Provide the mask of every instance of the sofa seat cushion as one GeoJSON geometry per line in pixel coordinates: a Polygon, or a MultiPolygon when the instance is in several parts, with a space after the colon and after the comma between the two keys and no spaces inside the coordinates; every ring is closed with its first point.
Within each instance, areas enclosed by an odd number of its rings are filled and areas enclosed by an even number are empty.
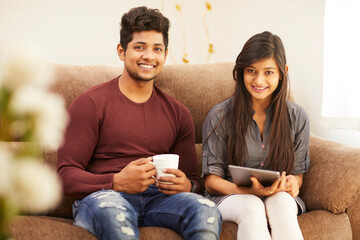
{"type": "MultiPolygon", "coordinates": [[[[79,239],[96,240],[97,238],[89,232],[79,227],[73,226],[73,219],[44,216],[18,216],[13,219],[9,227],[9,231],[13,239],[29,240],[38,239],[51,240],[58,239],[75,240],[79,239]]],[[[178,234],[170,229],[157,227],[140,227],[140,240],[182,240],[183,238],[178,234]]],[[[224,240],[229,239],[236,239],[237,225],[231,222],[223,222],[220,238],[224,240]]]]}
{"type": "MultiPolygon", "coordinates": [[[[79,227],[73,226],[73,219],[44,216],[18,216],[13,219],[9,227],[10,234],[13,239],[28,240],[40,239],[47,240],[61,239],[72,240],[84,239],[91,240],[96,240],[96,237],[86,230],[79,227]]],[[[140,240],[182,240],[182,237],[178,234],[170,229],[157,227],[140,227],[140,240]]]]}
{"type": "Polygon", "coordinates": [[[89,232],[84,229],[74,226],[72,219],[61,218],[44,216],[19,216],[13,219],[9,227],[9,231],[12,238],[15,239],[27,240],[42,239],[47,240],[62,239],[75,240],[79,239],[96,240],[97,238],[89,232]]]}

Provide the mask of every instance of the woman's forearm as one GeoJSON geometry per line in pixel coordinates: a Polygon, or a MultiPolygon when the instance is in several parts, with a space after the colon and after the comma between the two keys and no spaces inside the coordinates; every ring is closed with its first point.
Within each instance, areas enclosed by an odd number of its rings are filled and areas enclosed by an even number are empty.
{"type": "Polygon", "coordinates": [[[212,195],[219,195],[240,194],[247,194],[251,193],[249,187],[244,187],[238,186],[235,184],[227,180],[220,177],[221,176],[213,175],[212,174],[205,177],[205,187],[208,193],[212,195]]]}

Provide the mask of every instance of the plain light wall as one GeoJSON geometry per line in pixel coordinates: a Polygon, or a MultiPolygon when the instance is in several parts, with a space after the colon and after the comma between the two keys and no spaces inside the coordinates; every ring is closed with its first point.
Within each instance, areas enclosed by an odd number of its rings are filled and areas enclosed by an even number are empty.
{"type": "Polygon", "coordinates": [[[1,0],[0,5],[0,45],[7,47],[26,46],[40,51],[45,61],[67,64],[86,65],[94,64],[99,65],[121,65],[116,52],[116,46],[119,40],[119,24],[122,14],[131,8],[143,5],[161,10],[171,21],[169,55],[166,64],[183,64],[182,59],[186,52],[190,64],[222,62],[227,61],[234,62],[243,45],[248,38],[257,33],[267,30],[279,35],[282,39],[286,50],[292,89],[296,102],[306,110],[311,120],[311,131],[321,137],[360,148],[360,131],[323,129],[319,127],[322,94],[323,72],[323,49],[325,0],[305,0],[301,1],[289,0],[212,0],[207,1],[191,0],[74,0],[53,1],[45,0],[1,0]],[[208,43],[212,43],[215,51],[208,59],[208,43]],[[206,9],[206,1],[211,4],[211,12],[206,9]],[[176,9],[177,4],[181,7],[180,11],[176,9]]]}

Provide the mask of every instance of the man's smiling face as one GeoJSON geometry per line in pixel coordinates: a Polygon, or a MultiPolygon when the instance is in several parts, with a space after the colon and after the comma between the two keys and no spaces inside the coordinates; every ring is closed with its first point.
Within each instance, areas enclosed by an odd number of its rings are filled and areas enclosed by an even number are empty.
{"type": "Polygon", "coordinates": [[[131,78],[136,81],[150,81],[154,79],[161,71],[165,62],[167,54],[163,40],[163,36],[161,32],[157,32],[153,30],[149,31],[145,31],[137,32],[133,33],[133,38],[131,42],[129,42],[126,51],[119,45],[118,48],[118,53],[121,60],[124,61],[124,71],[123,75],[131,78]]]}

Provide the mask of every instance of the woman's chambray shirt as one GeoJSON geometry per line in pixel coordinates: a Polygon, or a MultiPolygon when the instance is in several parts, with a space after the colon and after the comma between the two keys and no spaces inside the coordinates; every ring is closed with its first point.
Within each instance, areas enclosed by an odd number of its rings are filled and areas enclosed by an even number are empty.
{"type": "MultiPolygon", "coordinates": [[[[210,174],[214,174],[232,182],[232,179],[228,171],[227,156],[227,148],[226,144],[228,136],[224,121],[221,121],[218,127],[218,123],[229,110],[232,104],[232,97],[212,107],[208,115],[204,122],[202,132],[203,145],[202,166],[202,177],[210,174]],[[218,128],[212,133],[215,127],[218,128]]],[[[294,168],[292,172],[287,174],[293,175],[305,173],[309,168],[310,164],[309,147],[310,128],[308,116],[303,108],[292,102],[287,102],[288,110],[290,116],[293,142],[294,142],[295,156],[294,168]]],[[[263,133],[263,140],[262,138],[257,123],[253,120],[245,137],[248,151],[248,155],[244,160],[244,166],[253,168],[266,169],[265,162],[268,152],[268,140],[271,128],[271,107],[265,110],[267,116],[263,133]]],[[[205,196],[219,204],[225,196],[213,196],[205,192],[205,196]]],[[[296,198],[300,208],[300,213],[305,212],[305,206],[299,197],[296,198]]]]}

